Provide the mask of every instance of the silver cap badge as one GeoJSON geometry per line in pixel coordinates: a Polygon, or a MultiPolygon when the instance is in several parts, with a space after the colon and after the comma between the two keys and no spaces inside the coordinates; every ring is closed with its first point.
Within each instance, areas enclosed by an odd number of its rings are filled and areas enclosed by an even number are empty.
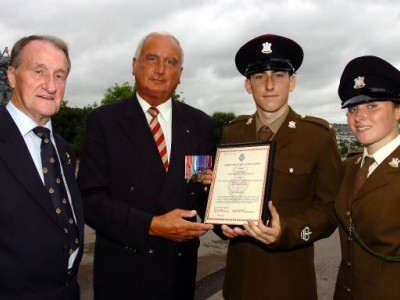
{"type": "Polygon", "coordinates": [[[272,53],[272,49],[271,48],[272,44],[268,42],[266,42],[262,44],[263,48],[261,51],[261,52],[265,54],[269,54],[272,53]]]}
{"type": "Polygon", "coordinates": [[[364,80],[365,78],[361,76],[358,76],[358,77],[354,79],[355,84],[354,84],[353,88],[356,89],[360,89],[364,87],[365,87],[365,83],[364,80]]]}

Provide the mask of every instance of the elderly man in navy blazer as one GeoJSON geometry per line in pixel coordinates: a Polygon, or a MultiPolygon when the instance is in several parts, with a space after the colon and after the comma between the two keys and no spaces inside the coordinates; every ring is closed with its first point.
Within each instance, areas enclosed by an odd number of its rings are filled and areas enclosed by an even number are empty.
{"type": "Polygon", "coordinates": [[[10,64],[8,70],[8,79],[13,92],[11,101],[4,107],[0,107],[0,299],[14,300],[79,300],[79,287],[76,279],[83,248],[83,209],[79,192],[75,178],[75,162],[72,150],[63,139],[52,130],[51,117],[57,113],[61,105],[70,68],[70,62],[67,45],[60,39],[49,36],[28,36],[17,41],[12,50],[10,64]]]}
{"type": "Polygon", "coordinates": [[[182,70],[183,52],[177,39],[167,33],[151,33],[142,40],[133,59],[133,72],[136,82],[137,92],[133,97],[100,107],[90,114],[87,121],[78,180],[83,197],[87,223],[96,230],[96,242],[94,262],[94,291],[96,300],[103,299],[193,299],[194,293],[199,237],[211,229],[213,225],[196,222],[196,213],[204,209],[207,195],[201,182],[185,181],[185,156],[212,155],[215,150],[215,140],[212,119],[201,111],[181,102],[173,101],[171,97],[180,81],[182,70]]]}

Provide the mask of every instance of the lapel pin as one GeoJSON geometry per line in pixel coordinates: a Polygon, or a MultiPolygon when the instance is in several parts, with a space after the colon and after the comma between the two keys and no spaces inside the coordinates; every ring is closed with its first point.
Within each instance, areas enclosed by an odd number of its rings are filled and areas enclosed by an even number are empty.
{"type": "Polygon", "coordinates": [[[69,153],[67,151],[66,153],[65,156],[66,154],[67,164],[71,164],[71,158],[69,153]]]}
{"type": "Polygon", "coordinates": [[[294,121],[290,121],[288,125],[288,127],[293,129],[296,128],[296,122],[294,121]]]}

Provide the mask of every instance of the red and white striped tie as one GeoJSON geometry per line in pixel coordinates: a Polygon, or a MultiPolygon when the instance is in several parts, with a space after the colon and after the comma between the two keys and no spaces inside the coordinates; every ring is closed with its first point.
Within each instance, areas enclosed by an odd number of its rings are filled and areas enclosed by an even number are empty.
{"type": "Polygon", "coordinates": [[[166,171],[168,171],[168,165],[169,167],[168,158],[166,144],[164,135],[158,119],[159,110],[155,107],[151,107],[148,109],[148,113],[153,117],[150,121],[150,128],[154,138],[163,163],[166,171]]]}

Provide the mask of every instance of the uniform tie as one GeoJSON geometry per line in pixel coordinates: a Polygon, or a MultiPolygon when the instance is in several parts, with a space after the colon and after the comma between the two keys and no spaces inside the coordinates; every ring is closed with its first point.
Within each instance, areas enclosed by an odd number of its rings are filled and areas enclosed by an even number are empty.
{"type": "Polygon", "coordinates": [[[258,132],[258,141],[268,141],[272,138],[273,134],[272,130],[267,126],[265,125],[261,127],[258,132]]]}
{"type": "Polygon", "coordinates": [[[369,167],[375,162],[374,158],[369,156],[365,156],[364,159],[364,164],[358,170],[355,177],[354,186],[354,195],[356,195],[366,180],[368,176],[369,167]]]}
{"type": "Polygon", "coordinates": [[[166,171],[168,171],[168,167],[169,165],[168,161],[168,157],[165,139],[161,126],[158,120],[158,118],[159,110],[155,107],[151,107],[148,109],[148,113],[153,117],[150,121],[150,128],[157,146],[161,158],[166,171]]]}
{"type": "Polygon", "coordinates": [[[68,239],[68,250],[70,255],[75,251],[79,244],[77,227],[73,216],[71,207],[67,195],[66,189],[61,174],[61,170],[58,157],[54,146],[50,139],[50,130],[42,126],[38,126],[33,129],[33,132],[42,139],[41,146],[41,156],[45,187],[48,192],[55,210],[55,212],[62,227],[68,239]]]}

